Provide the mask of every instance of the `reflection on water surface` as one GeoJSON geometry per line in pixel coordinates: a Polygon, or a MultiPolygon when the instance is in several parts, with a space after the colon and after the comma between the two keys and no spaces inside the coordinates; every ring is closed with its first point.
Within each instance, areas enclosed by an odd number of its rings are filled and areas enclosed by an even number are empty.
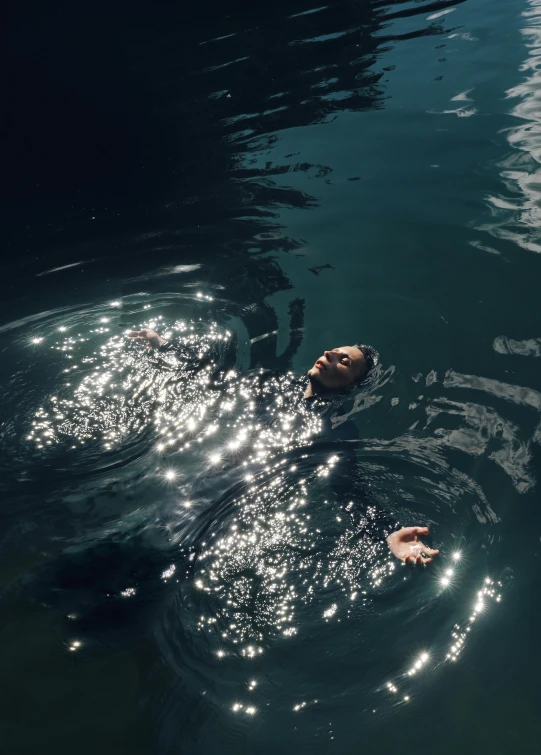
{"type": "Polygon", "coordinates": [[[538,303],[537,9],[533,2],[337,2],[317,7],[300,1],[266,7],[80,3],[15,15],[8,45],[15,71],[3,101],[12,133],[5,139],[5,267],[0,331],[5,402],[0,402],[3,642],[6,683],[0,693],[9,753],[38,751],[46,734],[54,752],[223,753],[327,752],[336,743],[345,751],[391,752],[414,719],[443,754],[465,747],[503,754],[536,741],[535,628],[539,552],[537,490],[541,394],[538,365],[541,328],[538,303]],[[324,348],[360,340],[377,346],[383,360],[374,383],[333,402],[303,401],[303,375],[324,348]],[[391,557],[383,536],[393,524],[426,524],[440,554],[426,570],[409,570],[391,557]],[[126,342],[125,331],[145,324],[179,340],[177,350],[156,354],[126,342]]]}

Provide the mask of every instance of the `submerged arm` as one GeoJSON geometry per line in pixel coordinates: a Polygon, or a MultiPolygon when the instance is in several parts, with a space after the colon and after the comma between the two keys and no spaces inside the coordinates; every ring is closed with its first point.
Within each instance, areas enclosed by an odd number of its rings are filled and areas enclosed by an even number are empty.
{"type": "MultiPolygon", "coordinates": [[[[418,538],[429,535],[428,527],[410,526],[397,529],[397,521],[381,508],[374,495],[369,484],[363,479],[359,479],[359,471],[357,466],[356,455],[354,449],[347,449],[343,457],[346,466],[345,473],[334,480],[332,486],[339,499],[343,501],[352,495],[352,483],[357,479],[356,491],[363,501],[363,511],[364,527],[368,535],[375,540],[385,540],[392,554],[406,564],[429,564],[440,551],[428,547],[418,538]]],[[[351,500],[344,508],[349,512],[354,504],[351,500]]]]}

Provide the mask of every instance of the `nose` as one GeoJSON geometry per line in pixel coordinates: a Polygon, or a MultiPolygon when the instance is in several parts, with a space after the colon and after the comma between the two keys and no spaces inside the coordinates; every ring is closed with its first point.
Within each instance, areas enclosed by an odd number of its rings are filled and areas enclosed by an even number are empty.
{"type": "Polygon", "coordinates": [[[324,354],[325,358],[330,362],[332,361],[335,355],[334,356],[334,352],[330,351],[325,351],[324,354]]]}

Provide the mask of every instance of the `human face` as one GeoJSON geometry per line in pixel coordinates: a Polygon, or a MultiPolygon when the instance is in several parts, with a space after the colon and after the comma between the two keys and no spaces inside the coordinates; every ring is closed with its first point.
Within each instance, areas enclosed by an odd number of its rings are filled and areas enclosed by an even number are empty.
{"type": "Polygon", "coordinates": [[[366,361],[361,350],[354,346],[342,346],[326,352],[315,363],[307,373],[314,384],[328,390],[343,390],[351,385],[367,371],[366,361]]]}

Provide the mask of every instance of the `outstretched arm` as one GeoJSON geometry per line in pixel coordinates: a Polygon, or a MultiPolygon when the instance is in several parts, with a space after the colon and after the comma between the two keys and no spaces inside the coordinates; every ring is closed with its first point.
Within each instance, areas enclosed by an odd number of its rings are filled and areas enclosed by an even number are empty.
{"type": "MultiPolygon", "coordinates": [[[[357,464],[357,458],[354,449],[350,448],[345,444],[342,460],[343,464],[343,473],[339,476],[333,478],[332,487],[339,500],[347,500],[351,495],[353,485],[355,487],[358,497],[362,502],[361,506],[366,532],[374,541],[385,540],[392,554],[406,564],[419,565],[430,563],[439,551],[428,547],[418,538],[429,535],[429,528],[413,526],[397,529],[397,522],[380,505],[376,499],[370,485],[366,483],[357,464]]],[[[345,422],[337,429],[350,440],[357,436],[357,430],[353,422],[345,422]]],[[[352,501],[344,508],[348,511],[352,510],[352,501]]]]}

